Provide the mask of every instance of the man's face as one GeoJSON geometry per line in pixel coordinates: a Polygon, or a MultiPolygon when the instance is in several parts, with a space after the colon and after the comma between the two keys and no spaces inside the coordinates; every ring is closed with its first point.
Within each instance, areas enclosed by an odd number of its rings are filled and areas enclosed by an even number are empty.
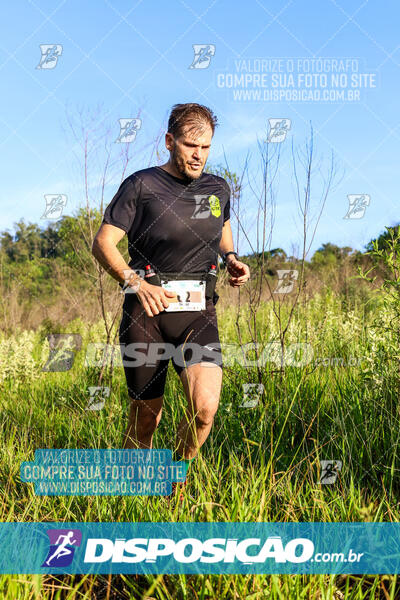
{"type": "Polygon", "coordinates": [[[182,177],[197,179],[201,176],[207,160],[212,140],[212,131],[211,126],[207,123],[202,123],[199,129],[195,130],[191,129],[190,125],[184,127],[182,133],[179,138],[175,138],[169,133],[166,134],[167,147],[170,151],[171,155],[171,160],[175,167],[182,177]]]}

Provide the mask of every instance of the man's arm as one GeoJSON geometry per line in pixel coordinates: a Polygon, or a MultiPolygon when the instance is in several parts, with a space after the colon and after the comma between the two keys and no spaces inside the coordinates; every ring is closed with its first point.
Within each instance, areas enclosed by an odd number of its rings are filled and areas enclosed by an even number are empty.
{"type": "Polygon", "coordinates": [[[103,223],[96,235],[92,247],[92,253],[104,269],[115,279],[121,283],[126,282],[129,278],[129,286],[140,278],[141,282],[137,296],[145,310],[146,314],[151,317],[161,312],[169,306],[168,299],[175,296],[175,292],[170,292],[161,287],[150,284],[135,274],[126,262],[117,248],[117,244],[125,234],[125,231],[115,226],[105,223],[103,223]],[[132,276],[126,278],[124,271],[132,272],[132,276]]]}
{"type": "MultiPolygon", "coordinates": [[[[230,254],[226,259],[226,264],[228,272],[231,276],[229,282],[232,287],[239,287],[248,281],[250,277],[250,271],[248,266],[240,261],[238,261],[234,255],[230,254]]],[[[219,249],[221,255],[222,255],[228,252],[234,251],[233,237],[229,218],[223,226],[219,249]]]]}
{"type": "MultiPolygon", "coordinates": [[[[234,247],[233,238],[230,222],[229,218],[224,224],[222,230],[222,234],[219,246],[219,250],[221,256],[227,252],[234,251],[234,247]]],[[[230,256],[226,259],[229,260],[230,256]]]]}
{"type": "Polygon", "coordinates": [[[125,283],[124,271],[130,270],[130,268],[119,251],[117,245],[125,235],[125,231],[119,228],[109,224],[103,223],[96,235],[92,247],[92,253],[104,269],[115,279],[121,283],[125,283]]]}

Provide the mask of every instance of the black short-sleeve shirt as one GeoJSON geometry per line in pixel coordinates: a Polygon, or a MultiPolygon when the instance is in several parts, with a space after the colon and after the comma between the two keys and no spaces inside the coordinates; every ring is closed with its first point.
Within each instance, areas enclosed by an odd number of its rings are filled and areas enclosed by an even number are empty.
{"type": "Polygon", "coordinates": [[[128,234],[130,261],[129,266],[134,269],[143,269],[148,263],[157,270],[163,272],[202,272],[209,269],[211,264],[217,264],[218,251],[224,222],[230,218],[230,187],[222,177],[204,172],[197,180],[177,178],[160,167],[151,167],[133,173],[124,180],[105,211],[103,221],[122,229],[128,234]]]}

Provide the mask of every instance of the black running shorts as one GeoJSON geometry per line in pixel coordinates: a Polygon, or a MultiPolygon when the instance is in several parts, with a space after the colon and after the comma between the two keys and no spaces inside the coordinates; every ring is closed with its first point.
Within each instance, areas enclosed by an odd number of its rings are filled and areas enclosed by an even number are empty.
{"type": "Polygon", "coordinates": [[[202,362],[212,363],[223,368],[215,305],[212,299],[206,299],[206,308],[200,311],[164,312],[149,318],[135,293],[126,293],[119,333],[122,359],[130,398],[145,400],[163,396],[169,362],[171,359],[176,372],[180,375],[185,367],[202,362]]]}

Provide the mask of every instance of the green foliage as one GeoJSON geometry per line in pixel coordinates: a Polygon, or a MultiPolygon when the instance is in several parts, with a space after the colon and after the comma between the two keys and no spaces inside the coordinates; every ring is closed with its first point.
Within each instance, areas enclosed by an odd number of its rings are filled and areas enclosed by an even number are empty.
{"type": "Polygon", "coordinates": [[[26,224],[23,219],[14,225],[14,235],[5,230],[0,236],[0,254],[2,289],[3,295],[11,290],[19,295],[21,302],[28,306],[39,299],[42,306],[57,301],[57,296],[61,286],[65,281],[68,271],[68,284],[72,287],[82,287],[82,273],[95,273],[93,258],[91,254],[92,239],[100,225],[102,217],[99,211],[93,211],[88,215],[85,209],[80,209],[75,216],[66,216],[42,229],[35,224],[26,224]]]}
{"type": "Polygon", "coordinates": [[[14,234],[5,231],[0,234],[0,248],[3,254],[10,262],[23,263],[34,259],[45,258],[61,258],[70,264],[76,259],[77,252],[90,251],[91,239],[98,229],[102,219],[100,212],[95,210],[88,215],[86,209],[81,208],[75,216],[63,216],[57,222],[49,224],[46,228],[41,229],[38,225],[31,223],[27,225],[23,219],[14,224],[14,234]]]}
{"type": "Polygon", "coordinates": [[[377,276],[369,277],[367,276],[376,269],[376,265],[383,265],[386,269],[385,276],[379,289],[385,291],[384,300],[385,307],[392,307],[400,318],[400,226],[392,228],[386,228],[386,233],[381,235],[378,239],[371,242],[371,249],[366,253],[374,259],[374,265],[367,272],[359,271],[362,278],[370,282],[374,282],[377,276]]]}
{"type": "Polygon", "coordinates": [[[373,273],[379,271],[381,275],[383,270],[383,278],[379,287],[375,287],[375,293],[379,295],[380,307],[376,314],[371,328],[374,334],[372,344],[374,354],[380,357],[382,366],[380,372],[376,373],[373,365],[370,366],[369,375],[379,387],[399,388],[400,384],[400,227],[387,228],[386,234],[371,242],[371,249],[368,253],[373,260],[373,266],[366,272],[359,269],[360,278],[374,284],[378,276],[373,273]]]}
{"type": "Polygon", "coordinates": [[[264,270],[270,274],[274,274],[274,270],[270,267],[274,267],[287,261],[287,256],[284,250],[280,248],[276,248],[269,251],[248,254],[238,258],[243,261],[249,266],[250,270],[254,272],[256,269],[258,272],[261,267],[262,262],[264,262],[264,270]]]}
{"type": "Polygon", "coordinates": [[[366,245],[366,249],[369,254],[378,250],[382,250],[384,251],[388,248],[387,243],[391,241],[392,237],[397,235],[399,231],[400,224],[389,228],[385,226],[385,231],[377,238],[371,241],[366,245]]]}
{"type": "Polygon", "coordinates": [[[328,243],[324,243],[314,254],[311,260],[312,265],[325,266],[337,266],[340,261],[351,255],[355,251],[350,247],[340,247],[334,244],[328,243]]]}

